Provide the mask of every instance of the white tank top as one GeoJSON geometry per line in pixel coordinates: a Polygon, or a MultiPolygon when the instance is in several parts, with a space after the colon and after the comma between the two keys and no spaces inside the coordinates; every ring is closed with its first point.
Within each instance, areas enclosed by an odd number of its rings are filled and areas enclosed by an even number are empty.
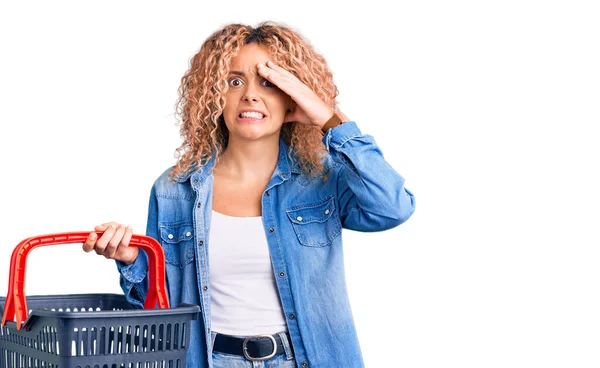
{"type": "Polygon", "coordinates": [[[210,228],[208,249],[211,291],[211,329],[216,332],[230,335],[243,336],[262,334],[272,334],[282,331],[288,331],[276,284],[265,232],[261,217],[233,217],[213,211],[210,228]]]}

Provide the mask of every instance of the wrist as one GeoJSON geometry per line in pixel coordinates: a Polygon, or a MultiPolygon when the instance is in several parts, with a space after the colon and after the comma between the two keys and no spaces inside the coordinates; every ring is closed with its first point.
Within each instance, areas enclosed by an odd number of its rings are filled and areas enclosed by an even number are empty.
{"type": "Polygon", "coordinates": [[[346,121],[344,121],[340,118],[336,112],[334,112],[330,119],[324,124],[321,127],[322,132],[325,134],[328,130],[344,123],[346,121]]]}
{"type": "Polygon", "coordinates": [[[136,260],[139,255],[139,248],[138,250],[132,257],[132,258],[120,261],[122,262],[127,266],[133,264],[136,260]]]}

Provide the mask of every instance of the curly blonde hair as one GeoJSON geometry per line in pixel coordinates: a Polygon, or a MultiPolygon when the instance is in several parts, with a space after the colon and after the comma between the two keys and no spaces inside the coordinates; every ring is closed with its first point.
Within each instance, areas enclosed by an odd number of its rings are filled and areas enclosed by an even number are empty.
{"type": "MultiPolygon", "coordinates": [[[[214,149],[217,161],[227,146],[229,132],[224,121],[223,115],[228,87],[227,79],[231,60],[243,45],[254,43],[266,46],[272,55],[274,62],[290,72],[310,88],[329,106],[339,115],[336,98],[339,93],[324,57],[315,51],[310,44],[295,31],[286,26],[270,21],[264,21],[255,27],[239,24],[229,24],[216,31],[205,40],[200,49],[190,60],[190,67],[181,80],[178,99],[175,105],[175,113],[181,117],[180,132],[183,142],[174,155],[178,160],[169,174],[170,179],[188,170],[193,163],[198,163],[199,167],[211,159],[214,149]]],[[[319,176],[326,179],[328,174],[321,161],[326,152],[322,139],[323,133],[318,127],[296,122],[282,124],[280,136],[290,147],[289,157],[294,148],[296,152],[296,160],[301,171],[309,177],[319,176]]]]}

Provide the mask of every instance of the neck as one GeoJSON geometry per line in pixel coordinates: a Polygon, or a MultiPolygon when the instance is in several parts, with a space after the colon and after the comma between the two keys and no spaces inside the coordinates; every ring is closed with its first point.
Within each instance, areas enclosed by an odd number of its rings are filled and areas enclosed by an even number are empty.
{"type": "Polygon", "coordinates": [[[279,154],[279,135],[275,135],[258,140],[240,140],[235,137],[230,135],[227,147],[220,158],[218,164],[214,167],[217,174],[229,177],[235,177],[239,181],[245,182],[264,181],[265,177],[270,178],[277,165],[279,154]]]}

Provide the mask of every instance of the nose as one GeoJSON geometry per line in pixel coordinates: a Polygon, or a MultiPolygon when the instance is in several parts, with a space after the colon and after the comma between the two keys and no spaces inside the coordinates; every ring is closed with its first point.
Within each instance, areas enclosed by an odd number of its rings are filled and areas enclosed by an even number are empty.
{"type": "Polygon", "coordinates": [[[242,97],[244,101],[249,101],[256,102],[260,100],[259,96],[257,92],[257,89],[254,85],[254,83],[248,83],[247,87],[246,87],[242,97]]]}

